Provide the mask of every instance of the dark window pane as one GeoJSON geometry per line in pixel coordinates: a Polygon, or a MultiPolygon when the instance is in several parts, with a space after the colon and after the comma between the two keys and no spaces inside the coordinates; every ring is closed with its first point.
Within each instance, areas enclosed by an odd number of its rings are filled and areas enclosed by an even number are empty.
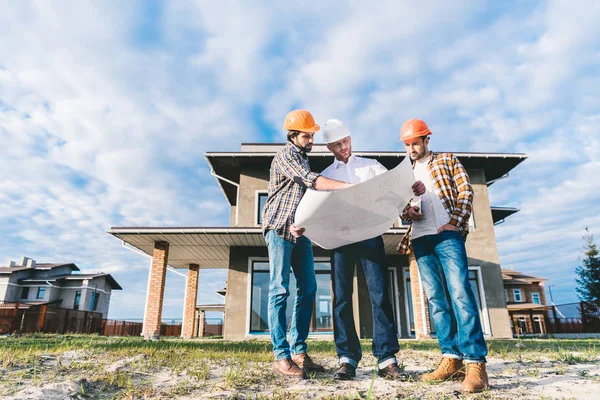
{"type": "Polygon", "coordinates": [[[81,291],[77,291],[75,294],[74,305],[74,309],[78,309],[80,305],[81,293],[81,291]]]}
{"type": "MultiPolygon", "coordinates": [[[[268,332],[268,298],[269,282],[270,278],[269,273],[269,264],[265,261],[258,261],[253,262],[251,303],[250,332],[268,332]]],[[[311,326],[311,331],[315,330],[328,332],[332,330],[332,297],[330,281],[330,264],[323,262],[315,263],[315,268],[319,271],[316,275],[317,283],[317,289],[316,300],[314,306],[315,313],[314,314],[315,326],[311,326]]],[[[288,324],[288,329],[291,321],[294,304],[296,296],[296,280],[292,270],[290,268],[289,287],[289,291],[290,295],[287,300],[286,307],[286,317],[288,324]]]]}
{"type": "Polygon", "coordinates": [[[257,217],[257,221],[259,225],[262,224],[262,212],[268,196],[268,193],[259,193],[258,196],[258,202],[257,217]]]}
{"type": "Polygon", "coordinates": [[[333,331],[332,318],[332,295],[330,287],[330,283],[331,279],[329,274],[316,274],[317,284],[316,302],[315,313],[315,321],[316,325],[315,329],[318,331],[333,331]]]}
{"type": "Polygon", "coordinates": [[[22,299],[27,299],[29,295],[29,287],[25,287],[22,289],[21,298],[22,299]]]}
{"type": "Polygon", "coordinates": [[[315,271],[331,271],[331,266],[330,262],[315,262],[314,268],[315,266],[315,271]]]}
{"type": "Polygon", "coordinates": [[[250,331],[255,332],[268,331],[268,298],[269,274],[262,272],[255,272],[253,275],[252,289],[251,314],[250,331]]]}

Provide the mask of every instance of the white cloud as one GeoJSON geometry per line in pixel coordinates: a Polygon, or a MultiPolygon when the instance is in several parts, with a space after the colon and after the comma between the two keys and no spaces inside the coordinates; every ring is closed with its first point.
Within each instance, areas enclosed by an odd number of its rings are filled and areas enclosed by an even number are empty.
{"type": "MultiPolygon", "coordinates": [[[[490,190],[494,204],[517,206],[523,210],[497,229],[501,261],[518,269],[571,279],[583,225],[598,226],[597,183],[600,144],[598,140],[600,60],[596,27],[600,21],[599,2],[522,4],[491,6],[483,2],[378,2],[328,2],[317,7],[300,4],[254,4],[232,1],[213,3],[188,1],[164,4],[156,20],[144,21],[143,4],[66,3],[20,2],[5,6],[0,16],[3,32],[0,41],[0,140],[6,144],[0,156],[0,234],[7,239],[0,246],[1,257],[17,259],[24,254],[46,261],[76,261],[88,270],[101,269],[112,272],[127,289],[130,312],[141,315],[146,287],[134,278],[147,268],[147,260],[124,251],[117,240],[104,232],[112,225],[223,225],[229,222],[227,205],[202,156],[205,151],[236,150],[241,142],[271,140],[272,132],[281,132],[281,119],[293,106],[310,108],[320,122],[335,116],[344,120],[353,132],[355,149],[398,149],[397,135],[402,121],[416,116],[426,119],[433,129],[433,150],[527,152],[530,158],[490,190]],[[144,24],[153,26],[154,34],[145,35],[144,24]]],[[[205,302],[219,301],[214,292],[225,276],[209,274],[205,302]]],[[[169,313],[181,312],[177,304],[181,288],[176,283],[169,313]]]]}

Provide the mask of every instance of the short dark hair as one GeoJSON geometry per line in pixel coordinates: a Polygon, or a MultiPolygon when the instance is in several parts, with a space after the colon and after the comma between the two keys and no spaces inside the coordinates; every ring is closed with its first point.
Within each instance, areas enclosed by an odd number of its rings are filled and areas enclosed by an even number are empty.
{"type": "Polygon", "coordinates": [[[298,136],[298,135],[303,132],[297,131],[295,131],[291,130],[293,131],[288,131],[287,138],[288,141],[291,142],[292,142],[292,139],[298,136]]]}

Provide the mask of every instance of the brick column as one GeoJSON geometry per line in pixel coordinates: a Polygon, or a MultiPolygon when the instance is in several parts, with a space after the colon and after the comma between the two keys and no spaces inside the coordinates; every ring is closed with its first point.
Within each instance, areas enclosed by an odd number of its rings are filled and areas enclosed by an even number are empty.
{"type": "Polygon", "coordinates": [[[184,303],[184,308],[182,328],[182,332],[181,336],[184,338],[189,339],[194,335],[194,321],[197,299],[198,282],[199,272],[199,264],[190,264],[186,282],[186,287],[184,303]]]}
{"type": "Polygon", "coordinates": [[[142,336],[147,340],[158,340],[160,333],[166,274],[166,269],[168,261],[168,256],[169,242],[157,241],[154,246],[153,256],[149,276],[148,288],[142,333],[142,336]]]}
{"type": "Polygon", "coordinates": [[[198,324],[199,325],[198,330],[198,336],[200,337],[204,337],[205,332],[204,327],[205,329],[205,313],[204,311],[200,311],[199,319],[198,324]]]}
{"type": "Polygon", "coordinates": [[[409,255],[409,266],[411,286],[413,312],[415,328],[415,335],[416,339],[421,339],[430,338],[430,331],[428,313],[428,306],[425,294],[421,287],[419,274],[416,259],[411,251],[409,255]],[[423,309],[425,309],[425,330],[424,327],[424,316],[423,309]]]}

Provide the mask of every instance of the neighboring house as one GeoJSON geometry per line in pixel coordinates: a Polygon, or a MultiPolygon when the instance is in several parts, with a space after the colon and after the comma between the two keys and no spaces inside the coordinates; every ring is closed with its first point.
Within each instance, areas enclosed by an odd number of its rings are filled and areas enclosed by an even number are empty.
{"type": "Polygon", "coordinates": [[[122,290],[122,288],[110,274],[101,273],[85,274],[73,273],[80,270],[74,263],[38,263],[34,260],[23,256],[19,264],[12,261],[5,267],[0,267],[0,301],[26,304],[30,305],[41,304],[52,304],[61,308],[72,309],[102,313],[102,318],[107,318],[112,290],[122,290]]]}
{"type": "MultiPolygon", "coordinates": [[[[184,337],[194,336],[197,288],[202,279],[199,269],[219,268],[228,270],[225,309],[224,338],[233,340],[268,337],[267,311],[269,271],[267,250],[260,226],[262,209],[266,199],[271,161],[282,144],[242,144],[240,152],[215,152],[204,155],[230,207],[230,226],[216,227],[114,227],[108,232],[123,241],[124,247],[152,256],[143,334],[148,339],[159,335],[166,266],[188,270],[182,333],[184,337]]],[[[471,284],[476,296],[484,331],[488,337],[508,338],[512,335],[502,282],[502,275],[493,225],[519,210],[503,207],[491,207],[487,188],[498,180],[507,177],[509,172],[527,158],[522,154],[468,153],[455,153],[470,174],[475,196],[471,226],[472,230],[467,239],[471,284]]],[[[427,337],[434,333],[429,318],[428,305],[424,298],[414,257],[402,256],[396,252],[396,246],[407,228],[399,221],[383,235],[391,283],[389,288],[399,337],[427,337]]],[[[318,286],[311,329],[312,334],[332,334],[332,300],[329,252],[315,246],[315,266],[318,286]]],[[[372,316],[367,286],[362,271],[359,267],[355,276],[354,312],[356,324],[361,337],[372,337],[372,316]]],[[[354,152],[357,155],[376,159],[389,169],[397,166],[406,156],[405,152],[381,152],[354,152]]],[[[334,160],[324,145],[315,145],[309,156],[312,169],[320,172],[334,160]]],[[[292,277],[288,305],[288,316],[290,316],[294,299],[294,281],[292,277]]]]}
{"type": "Polygon", "coordinates": [[[504,269],[502,269],[505,299],[511,320],[511,328],[514,334],[542,334],[547,332],[547,320],[549,308],[546,301],[544,282],[548,280],[546,279],[524,274],[521,272],[504,269]]]}

